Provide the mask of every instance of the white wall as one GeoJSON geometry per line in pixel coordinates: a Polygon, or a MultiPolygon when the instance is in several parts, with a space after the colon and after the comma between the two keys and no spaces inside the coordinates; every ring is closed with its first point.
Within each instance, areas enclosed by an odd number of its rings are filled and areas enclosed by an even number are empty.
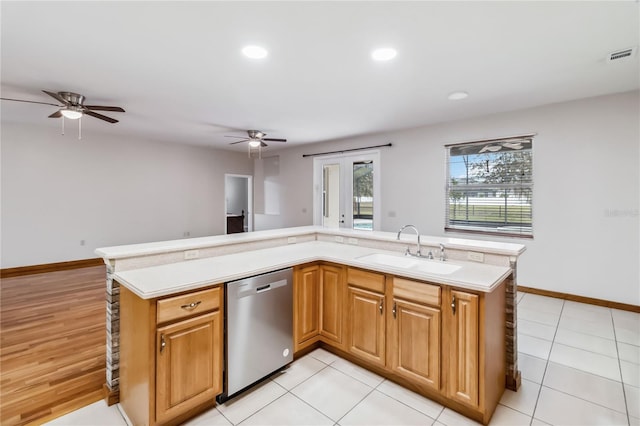
{"type": "Polygon", "coordinates": [[[244,211],[245,215],[249,212],[248,205],[248,178],[244,177],[230,176],[226,176],[226,201],[227,205],[226,212],[227,214],[240,215],[244,211]]]}
{"type": "Polygon", "coordinates": [[[252,174],[252,163],[245,154],[177,144],[162,144],[152,141],[119,139],[93,132],[79,141],[71,131],[65,137],[51,128],[2,123],[1,136],[1,190],[2,268],[96,257],[95,247],[183,238],[185,231],[193,237],[224,233],[224,173],[252,174]]]}
{"type": "MultiPolygon", "coordinates": [[[[405,224],[413,223],[426,235],[444,235],[445,144],[536,132],[534,147],[534,239],[488,238],[523,243],[528,249],[520,259],[518,280],[520,285],[632,304],[640,305],[640,227],[639,204],[640,182],[640,128],[639,91],[587,99],[429,126],[418,129],[285,149],[280,151],[281,216],[283,227],[312,224],[312,158],[301,158],[303,154],[376,145],[392,142],[394,147],[381,149],[382,177],[382,230],[395,231],[405,224]]],[[[448,236],[479,238],[470,234],[448,234],[448,236]]]]}

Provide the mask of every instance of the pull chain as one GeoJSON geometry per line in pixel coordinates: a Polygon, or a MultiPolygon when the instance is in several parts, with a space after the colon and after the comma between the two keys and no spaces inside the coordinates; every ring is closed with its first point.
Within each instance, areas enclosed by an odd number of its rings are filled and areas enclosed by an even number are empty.
{"type": "Polygon", "coordinates": [[[79,124],[78,129],[78,139],[81,140],[82,128],[81,124],[82,120],[82,118],[79,118],[78,121],[79,124]]]}

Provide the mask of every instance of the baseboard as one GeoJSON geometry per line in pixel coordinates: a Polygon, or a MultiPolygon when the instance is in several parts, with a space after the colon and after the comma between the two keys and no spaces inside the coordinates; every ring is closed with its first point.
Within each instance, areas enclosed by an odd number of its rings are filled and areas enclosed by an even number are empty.
{"type": "Polygon", "coordinates": [[[115,404],[119,402],[119,390],[113,390],[105,383],[103,386],[103,391],[104,399],[107,405],[110,406],[115,404]]]}
{"type": "Polygon", "coordinates": [[[518,285],[517,290],[522,292],[563,299],[583,303],[634,312],[640,313],[640,306],[594,298],[546,290],[539,289],[518,285]]]}
{"type": "Polygon", "coordinates": [[[10,268],[0,269],[0,278],[9,278],[27,275],[55,272],[59,271],[77,269],[104,265],[104,262],[102,258],[89,258],[91,259],[86,259],[62,262],[25,266],[10,268]]]}

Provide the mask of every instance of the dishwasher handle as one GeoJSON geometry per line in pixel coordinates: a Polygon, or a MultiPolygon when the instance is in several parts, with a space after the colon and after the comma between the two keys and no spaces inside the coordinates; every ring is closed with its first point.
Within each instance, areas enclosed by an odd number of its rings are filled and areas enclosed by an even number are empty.
{"type": "Polygon", "coordinates": [[[280,279],[282,280],[268,281],[270,280],[256,281],[252,282],[248,281],[244,282],[242,281],[234,283],[235,298],[249,297],[268,292],[284,286],[290,285],[287,279],[280,279]]]}

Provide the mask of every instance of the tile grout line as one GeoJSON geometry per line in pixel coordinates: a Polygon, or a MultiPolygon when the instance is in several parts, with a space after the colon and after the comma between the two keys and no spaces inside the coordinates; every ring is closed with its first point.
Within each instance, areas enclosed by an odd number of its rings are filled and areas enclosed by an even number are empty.
{"type": "Polygon", "coordinates": [[[530,426],[533,426],[533,421],[536,417],[536,413],[538,406],[539,401],[544,385],[544,380],[546,375],[550,360],[551,352],[553,349],[553,344],[554,344],[563,310],[564,310],[564,299],[561,306],[560,313],[558,317],[558,321],[556,325],[556,328],[550,350],[548,356],[546,360],[545,367],[542,377],[540,387],[537,395],[532,414],[530,422],[530,426]]]}
{"type": "Polygon", "coordinates": [[[617,337],[615,324],[615,320],[613,317],[613,311],[610,309],[611,322],[613,327],[613,331],[616,345],[616,350],[618,357],[617,357],[622,389],[623,397],[624,402],[626,411],[628,425],[632,424],[631,423],[631,417],[629,412],[629,408],[627,402],[625,384],[624,378],[623,376],[621,363],[617,337]]]}

